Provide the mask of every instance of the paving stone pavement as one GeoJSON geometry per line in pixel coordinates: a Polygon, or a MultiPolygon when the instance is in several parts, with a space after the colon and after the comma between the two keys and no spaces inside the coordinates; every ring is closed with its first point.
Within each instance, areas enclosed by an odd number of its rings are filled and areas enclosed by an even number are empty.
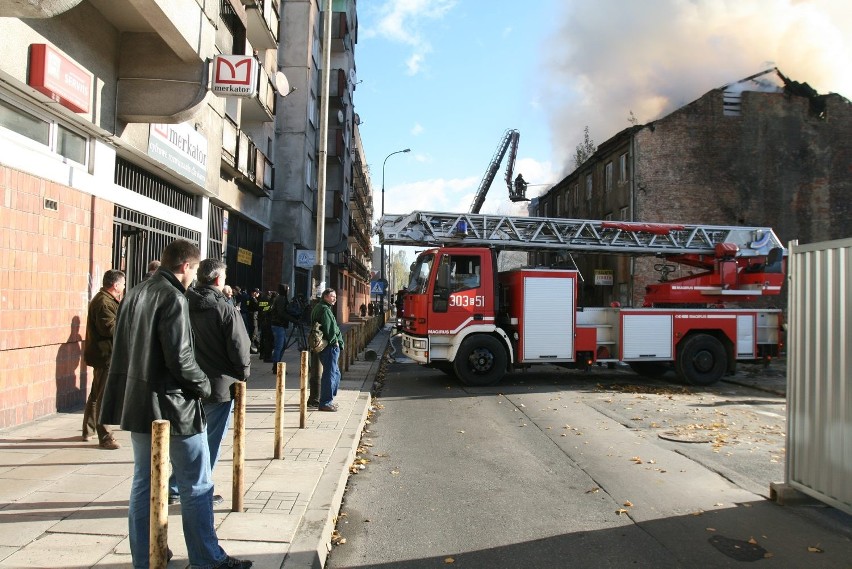
{"type": "MultiPolygon", "coordinates": [[[[248,382],[246,402],[243,512],[231,512],[233,454],[231,429],[214,472],[215,492],[225,497],[225,502],[214,508],[214,518],[221,545],[231,556],[252,559],[256,569],[285,569],[321,568],[324,564],[345,485],[371,402],[370,391],[382,358],[366,361],[362,352],[346,371],[342,366],[342,380],[337,399],[341,410],[331,413],[308,409],[305,429],[299,428],[299,388],[300,354],[291,348],[285,352],[284,449],[282,460],[274,460],[275,381],[270,365],[253,356],[252,375],[248,382]]],[[[131,565],[127,535],[127,507],[133,468],[132,451],[128,432],[115,430],[120,450],[101,450],[95,441],[81,441],[82,411],[48,416],[22,426],[0,430],[0,568],[123,568],[131,565]]],[[[169,545],[175,555],[168,567],[185,567],[188,562],[182,532],[179,505],[169,507],[169,545]]],[[[380,329],[367,348],[383,355],[389,336],[389,328],[380,329]]],[[[353,325],[343,325],[344,332],[353,325]]]]}

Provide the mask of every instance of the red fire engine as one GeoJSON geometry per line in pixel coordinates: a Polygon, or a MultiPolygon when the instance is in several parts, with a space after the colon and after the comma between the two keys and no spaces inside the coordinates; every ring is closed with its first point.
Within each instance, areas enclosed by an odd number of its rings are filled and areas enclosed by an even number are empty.
{"type": "Polygon", "coordinates": [[[659,376],[672,367],[685,382],[700,386],[715,383],[739,361],[768,359],[777,355],[781,347],[782,313],[777,309],[724,308],[724,302],[742,302],[780,293],[784,278],[785,258],[782,245],[771,228],[661,224],[519,217],[466,213],[415,212],[405,215],[385,215],[377,226],[382,243],[434,247],[421,252],[413,264],[400,327],[403,354],[415,361],[455,375],[466,385],[496,384],[509,369],[542,362],[583,368],[598,362],[625,362],[642,375],[659,376]],[[497,253],[508,250],[526,251],[554,250],[655,256],[696,267],[700,273],[648,286],[643,308],[577,307],[578,271],[535,267],[498,272],[497,253]]]}

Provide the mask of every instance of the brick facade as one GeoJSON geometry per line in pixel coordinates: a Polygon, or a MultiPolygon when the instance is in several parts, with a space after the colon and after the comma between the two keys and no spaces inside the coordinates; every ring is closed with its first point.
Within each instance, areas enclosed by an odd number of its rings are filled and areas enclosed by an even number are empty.
{"type": "Polygon", "coordinates": [[[88,300],[99,288],[103,272],[111,267],[113,204],[67,187],[0,165],[0,266],[4,267],[0,275],[0,428],[21,424],[48,414],[79,408],[84,404],[91,376],[82,358],[88,300]],[[45,208],[45,199],[56,203],[58,211],[45,208]]]}
{"type": "MultiPolygon", "coordinates": [[[[852,103],[837,94],[806,96],[789,92],[742,92],[739,115],[724,114],[722,90],[713,90],[691,103],[654,122],[626,129],[600,145],[593,156],[539,199],[531,214],[593,219],[620,218],[619,212],[627,211],[629,220],[672,223],[760,226],[772,227],[783,243],[797,238],[801,244],[852,236],[852,103]],[[628,154],[628,177],[622,185],[616,165],[612,188],[606,190],[605,173],[606,163],[617,165],[624,152],[628,154]],[[591,199],[586,199],[585,176],[592,175],[593,186],[591,199]]],[[[661,259],[639,258],[629,262],[614,256],[573,255],[586,280],[581,293],[581,303],[598,306],[616,300],[641,307],[646,284],[659,282],[661,259]],[[607,268],[615,271],[615,287],[596,287],[592,285],[595,268],[607,268]]],[[[764,305],[786,306],[783,297],[766,297],[764,305]]],[[[539,255],[538,263],[548,264],[560,261],[553,255],[539,255]]],[[[669,278],[687,275],[688,267],[679,267],[669,278]]]]}

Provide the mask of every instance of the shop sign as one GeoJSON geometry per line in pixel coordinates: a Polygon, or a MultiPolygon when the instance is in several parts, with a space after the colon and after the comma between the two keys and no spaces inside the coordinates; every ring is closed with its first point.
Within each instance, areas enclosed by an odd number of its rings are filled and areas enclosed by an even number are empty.
{"type": "Polygon", "coordinates": [[[151,124],[149,134],[148,155],[168,168],[202,187],[206,186],[207,172],[207,154],[208,146],[207,139],[187,123],[179,124],[151,124]]]}
{"type": "Polygon", "coordinates": [[[612,286],[614,282],[613,271],[604,269],[595,269],[594,272],[594,284],[597,286],[612,286]]]}
{"type": "Polygon", "coordinates": [[[214,70],[211,91],[215,94],[221,96],[246,97],[254,97],[257,92],[257,85],[258,61],[251,55],[216,55],[213,60],[214,70]]]}
{"type": "Polygon", "coordinates": [[[73,111],[77,113],[88,113],[90,109],[91,94],[93,75],[51,46],[44,44],[30,44],[30,61],[28,81],[28,85],[73,111]]]}
{"type": "Polygon", "coordinates": [[[237,253],[237,262],[243,264],[248,265],[252,264],[253,255],[251,251],[243,248],[238,248],[237,253]]]}
{"type": "MultiPolygon", "coordinates": [[[[316,254],[315,250],[308,250],[300,249],[296,251],[296,268],[312,269],[316,263],[316,254]]],[[[327,256],[324,251],[324,261],[327,256]]]]}

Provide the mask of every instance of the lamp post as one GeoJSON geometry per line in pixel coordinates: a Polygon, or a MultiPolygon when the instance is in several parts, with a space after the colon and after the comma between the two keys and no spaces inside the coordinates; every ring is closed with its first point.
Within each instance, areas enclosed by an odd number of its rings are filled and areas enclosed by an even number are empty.
{"type": "MultiPolygon", "coordinates": [[[[385,188],[385,166],[388,159],[395,154],[406,153],[410,152],[410,148],[406,148],[406,149],[395,151],[387,155],[383,161],[382,172],[381,204],[381,215],[384,216],[385,188]]],[[[381,269],[380,274],[383,288],[382,289],[383,292],[380,297],[380,309],[384,315],[385,287],[385,261],[384,246],[381,242],[381,269]]]]}

